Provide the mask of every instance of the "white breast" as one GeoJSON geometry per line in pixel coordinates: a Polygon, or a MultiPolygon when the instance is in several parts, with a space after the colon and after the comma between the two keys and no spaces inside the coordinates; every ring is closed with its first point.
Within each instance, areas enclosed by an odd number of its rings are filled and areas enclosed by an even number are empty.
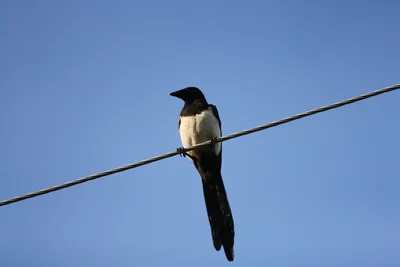
{"type": "MultiPolygon", "coordinates": [[[[194,116],[180,117],[181,121],[179,130],[182,143],[183,147],[187,147],[210,140],[212,138],[217,137],[221,137],[221,132],[219,127],[219,123],[213,114],[211,108],[200,113],[194,116]]],[[[217,155],[221,152],[221,143],[217,143],[214,150],[217,155]]]]}

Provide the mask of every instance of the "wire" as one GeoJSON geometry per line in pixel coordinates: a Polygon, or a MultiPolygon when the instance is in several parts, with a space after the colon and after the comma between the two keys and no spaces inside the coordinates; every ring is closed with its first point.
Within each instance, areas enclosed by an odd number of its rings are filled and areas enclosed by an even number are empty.
{"type": "MultiPolygon", "coordinates": [[[[301,113],[279,120],[253,128],[235,133],[217,139],[213,142],[221,142],[239,137],[280,125],[309,116],[336,108],[356,102],[372,97],[385,93],[391,92],[400,88],[400,84],[398,84],[352,98],[339,102],[301,113]]],[[[4,206],[27,199],[46,194],[79,184],[106,176],[142,166],[180,154],[178,150],[171,152],[127,165],[92,175],[44,189],[34,192],[8,199],[0,202],[0,206],[4,206]]],[[[187,148],[181,148],[182,153],[212,144],[211,141],[207,141],[187,148]]]]}

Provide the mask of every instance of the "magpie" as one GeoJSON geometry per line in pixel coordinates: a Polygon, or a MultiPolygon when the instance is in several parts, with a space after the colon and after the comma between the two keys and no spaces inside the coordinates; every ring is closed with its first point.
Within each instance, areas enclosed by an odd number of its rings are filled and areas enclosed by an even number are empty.
{"type": "Polygon", "coordinates": [[[179,124],[179,132],[183,147],[189,147],[205,141],[211,140],[211,145],[182,153],[184,157],[186,154],[193,162],[202,179],[203,191],[214,247],[218,252],[223,246],[227,260],[232,262],[234,258],[234,223],[226,192],[221,174],[222,152],[222,142],[215,142],[215,138],[222,137],[221,126],[221,121],[216,106],[209,104],[200,89],[193,87],[186,87],[186,88],[173,92],[169,95],[182,99],[184,101],[184,105],[180,113],[179,124]]]}

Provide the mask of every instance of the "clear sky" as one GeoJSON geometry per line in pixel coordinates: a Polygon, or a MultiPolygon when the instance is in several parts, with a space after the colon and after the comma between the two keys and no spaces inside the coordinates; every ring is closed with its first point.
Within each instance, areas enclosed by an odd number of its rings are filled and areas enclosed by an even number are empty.
{"type": "MultiPolygon", "coordinates": [[[[0,196],[2,200],[174,150],[181,145],[177,125],[182,102],[169,96],[170,92],[189,86],[201,87],[210,103],[217,104],[225,135],[400,82],[400,52],[399,1],[101,1],[1,0],[0,6],[0,196]]],[[[400,214],[399,135],[400,91],[388,94],[248,136],[225,142],[223,146],[223,175],[236,225],[235,262],[228,263],[223,253],[214,251],[199,176],[188,159],[176,157],[47,195],[0,208],[0,265],[5,267],[82,266],[302,266],[384,267],[400,266],[400,214]]]]}

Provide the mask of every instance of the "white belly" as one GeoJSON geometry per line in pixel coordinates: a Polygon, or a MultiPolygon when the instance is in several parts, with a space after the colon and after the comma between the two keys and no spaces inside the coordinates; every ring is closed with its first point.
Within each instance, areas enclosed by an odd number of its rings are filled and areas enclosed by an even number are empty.
{"type": "MultiPolygon", "coordinates": [[[[179,131],[183,147],[189,147],[209,140],[215,137],[221,137],[221,132],[219,128],[219,124],[218,120],[214,116],[211,108],[206,110],[201,113],[194,116],[182,117],[180,118],[181,120],[179,131]]],[[[221,152],[221,143],[216,143],[214,150],[217,155],[221,152]]],[[[192,155],[191,151],[187,153],[192,155]]]]}

